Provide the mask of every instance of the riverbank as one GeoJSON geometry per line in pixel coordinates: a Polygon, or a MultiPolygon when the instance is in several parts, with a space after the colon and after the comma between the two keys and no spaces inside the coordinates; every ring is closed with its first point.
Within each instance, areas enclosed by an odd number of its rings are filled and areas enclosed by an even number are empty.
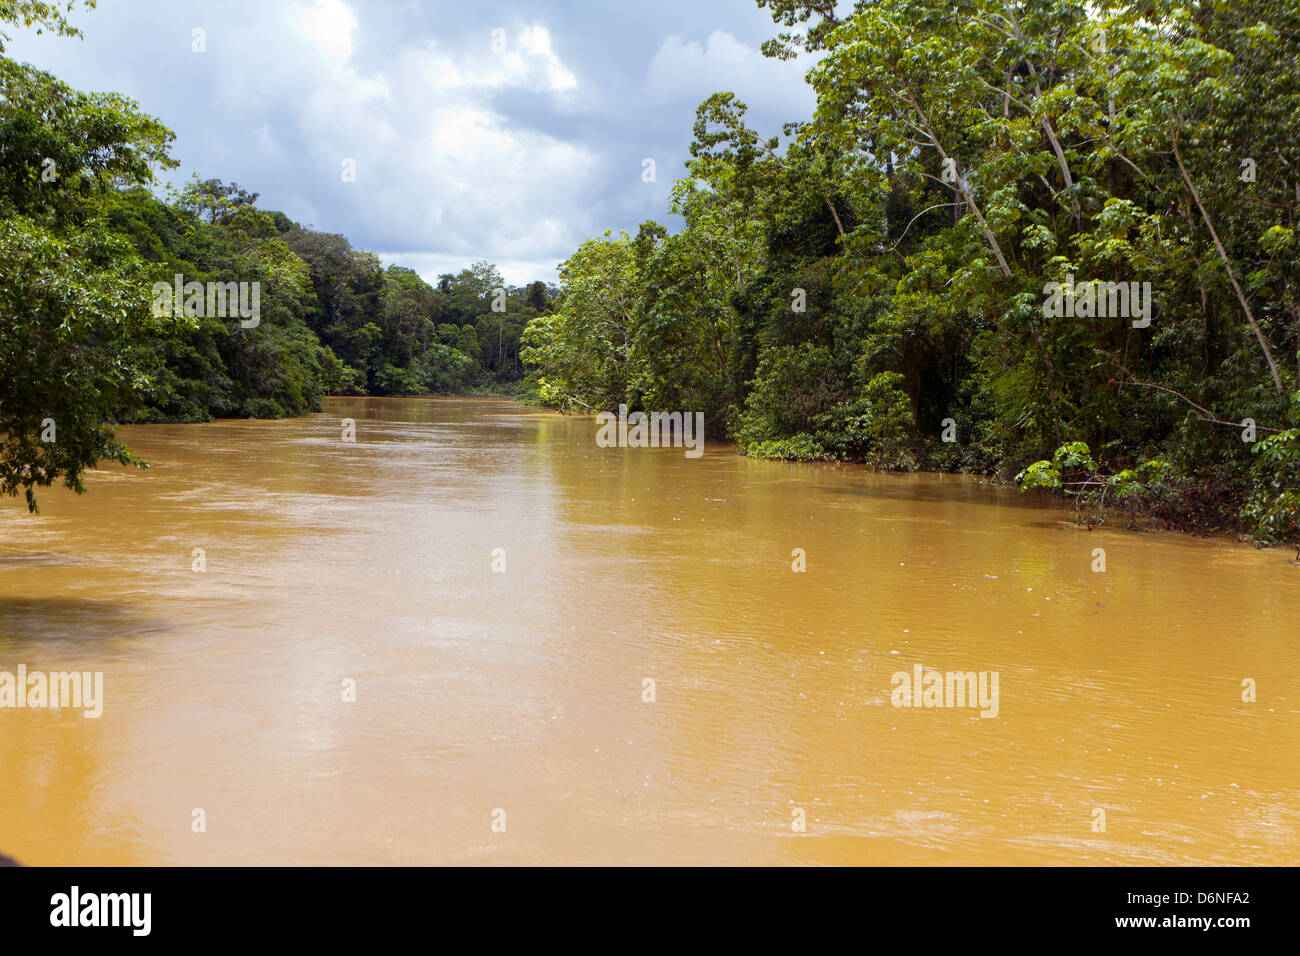
{"type": "MultiPolygon", "coordinates": [[[[1056,472],[1054,482],[1024,480],[1039,466],[1051,466],[1051,461],[1000,462],[978,454],[972,456],[973,466],[950,467],[961,462],[965,453],[957,443],[893,448],[890,455],[876,458],[826,455],[815,443],[785,442],[744,445],[728,441],[738,452],[756,460],[857,465],[888,473],[926,473],[977,476],[999,486],[1045,491],[1061,501],[1063,510],[1086,529],[1107,524],[1133,531],[1171,531],[1203,537],[1227,536],[1259,548],[1296,548],[1300,558],[1300,495],[1283,487],[1272,493],[1247,483],[1243,475],[1217,467],[1208,475],[1181,471],[1158,458],[1129,470],[1116,466],[1108,471],[1087,458],[1061,465],[1065,473],[1056,472]]],[[[594,417],[598,412],[549,405],[534,392],[513,399],[534,407],[548,408],[558,414],[594,417]]]]}

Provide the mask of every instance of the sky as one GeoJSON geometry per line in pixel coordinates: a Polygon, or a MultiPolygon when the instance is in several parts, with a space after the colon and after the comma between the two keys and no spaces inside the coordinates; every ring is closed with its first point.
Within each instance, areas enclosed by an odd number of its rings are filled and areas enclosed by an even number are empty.
{"type": "Polygon", "coordinates": [[[354,246],[418,271],[428,282],[482,259],[497,264],[507,282],[558,281],[556,267],[586,238],[655,219],[675,228],[667,210],[672,182],[684,173],[697,103],[717,90],[732,90],[749,106],[748,123],[765,136],[780,133],[781,123],[810,118],[815,100],[803,78],[809,63],[765,59],[758,47],[780,29],[753,0],[673,0],[422,2],[414,0],[101,0],[95,10],[75,9],[71,19],[86,35],[80,40],[11,29],[7,55],[34,64],[79,90],[123,92],[177,133],[171,154],[182,163],[167,179],[217,178],[260,194],[259,204],[321,231],[344,234],[354,246]],[[654,182],[643,181],[647,159],[654,160],[654,182]]]}

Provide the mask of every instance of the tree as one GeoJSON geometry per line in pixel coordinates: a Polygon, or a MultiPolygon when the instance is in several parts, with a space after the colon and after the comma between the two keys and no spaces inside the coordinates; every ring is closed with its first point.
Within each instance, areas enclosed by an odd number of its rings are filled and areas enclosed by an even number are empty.
{"type": "MultiPolygon", "coordinates": [[[[0,0],[0,24],[20,24],[28,28],[35,26],[38,35],[47,30],[59,35],[80,37],[82,33],[69,22],[57,3],[42,2],[44,0],[0,0]]],[[[4,42],[11,38],[0,30],[0,54],[5,50],[4,42]]],[[[83,5],[88,9],[94,8],[97,0],[83,0],[83,5]]],[[[65,9],[69,13],[75,5],[75,0],[68,0],[65,9]]]]}
{"type": "Polygon", "coordinates": [[[638,294],[631,237],[625,232],[614,238],[608,229],[602,239],[587,240],[561,267],[561,304],[554,312],[532,320],[523,337],[522,361],[541,368],[538,388],[543,397],[557,404],[609,408],[625,399],[632,374],[628,363],[635,320],[633,312],[638,294]]]}
{"type": "Polygon", "coordinates": [[[134,101],[114,93],[82,93],[42,71],[0,55],[0,219],[19,214],[49,220],[64,228],[78,225],[97,214],[100,202],[116,185],[151,183],[155,169],[176,167],[167,150],[174,134],[154,118],[141,113],[134,101]]]}
{"type": "Polygon", "coordinates": [[[82,472],[102,460],[141,464],[103,422],[139,404],[142,385],[136,338],[151,324],[145,269],[126,244],[94,225],[65,240],[32,220],[20,217],[0,221],[0,365],[0,491],[9,496],[23,490],[30,511],[38,510],[34,488],[60,481],[77,492],[83,492],[82,472]]]}
{"type": "Polygon", "coordinates": [[[1093,448],[1100,474],[1139,473],[1145,461],[1163,461],[1157,506],[1163,521],[1182,512],[1211,527],[1233,514],[1266,539],[1291,522],[1295,491],[1287,399],[1300,379],[1300,308],[1296,232],[1300,201],[1300,9],[1277,0],[1224,4],[1184,0],[1018,0],[857,0],[758,0],[786,31],[763,47],[782,60],[817,51],[807,76],[818,99],[814,114],[765,139],[747,125],[745,105],[729,92],[713,93],[697,109],[687,176],[673,186],[671,211],[684,221],[677,233],[647,222],[635,237],[586,241],[565,265],[557,309],[532,321],[524,336],[539,396],[560,406],[697,405],[750,455],[855,459],[885,466],[979,470],[1010,477],[1064,444],[1093,448]],[[1253,455],[1241,436],[1247,422],[1269,437],[1268,453],[1253,455]]]}
{"type": "MultiPolygon", "coordinates": [[[[118,183],[137,184],[152,180],[152,165],[173,165],[166,152],[172,133],[121,96],[77,93],[49,75],[0,55],[0,307],[0,492],[25,495],[29,510],[37,509],[34,489],[59,481],[82,492],[82,472],[102,459],[139,463],[104,423],[140,405],[149,382],[137,339],[153,325],[145,266],[125,242],[111,234],[100,217],[106,196],[118,183]]],[[[34,24],[64,35],[76,33],[56,6],[25,0],[1,0],[0,22],[34,24]]]]}

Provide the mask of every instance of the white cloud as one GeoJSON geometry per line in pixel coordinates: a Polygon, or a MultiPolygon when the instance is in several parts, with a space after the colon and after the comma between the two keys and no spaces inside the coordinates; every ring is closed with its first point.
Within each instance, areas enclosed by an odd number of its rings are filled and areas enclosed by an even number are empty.
{"type": "Polygon", "coordinates": [[[558,285],[558,260],[504,258],[497,256],[437,253],[397,252],[379,250],[378,254],[385,264],[393,264],[413,269],[430,285],[435,285],[440,274],[457,274],[478,259],[487,259],[496,266],[507,284],[521,286],[536,280],[558,285]]]}
{"type": "Polygon", "coordinates": [[[740,42],[730,33],[714,30],[703,44],[673,36],[665,38],[646,72],[646,91],[652,101],[661,104],[687,100],[697,103],[715,91],[731,90],[752,107],[761,103],[766,109],[797,118],[809,116],[815,105],[815,95],[802,79],[812,61],[807,55],[784,62],[765,57],[759,49],[740,42]]]}
{"type": "Polygon", "coordinates": [[[480,48],[466,48],[457,57],[432,46],[427,50],[430,57],[428,69],[434,76],[434,85],[441,91],[459,88],[501,89],[514,88],[538,92],[561,93],[577,89],[578,83],[576,77],[553,51],[549,29],[543,24],[530,24],[512,32],[507,31],[503,39],[504,47],[497,52],[486,44],[480,48]]]}
{"type": "Polygon", "coordinates": [[[515,136],[496,124],[492,115],[478,107],[467,105],[448,108],[435,109],[433,116],[433,129],[432,146],[441,156],[465,162],[490,162],[507,158],[517,146],[515,136]]]}
{"type": "Polygon", "coordinates": [[[300,9],[297,19],[302,31],[321,48],[331,55],[341,60],[350,57],[352,50],[352,33],[358,23],[351,10],[340,0],[317,0],[315,7],[300,9]]]}
{"type": "Polygon", "coordinates": [[[523,31],[519,40],[520,45],[541,67],[544,72],[551,90],[560,91],[577,88],[577,80],[573,73],[566,68],[552,50],[550,34],[546,27],[539,25],[532,25],[523,31]]]}
{"type": "Polygon", "coordinates": [[[303,145],[306,170],[335,180],[329,191],[330,224],[318,227],[343,230],[338,221],[365,222],[365,232],[390,249],[438,249],[437,254],[389,253],[392,261],[415,268],[428,279],[481,258],[496,262],[510,281],[555,277],[554,266],[584,238],[571,210],[580,207],[597,158],[587,146],[506,122],[491,106],[491,96],[513,89],[557,97],[576,88],[577,80],[552,50],[549,32],[542,25],[529,25],[513,34],[516,48],[494,53],[489,44],[454,52],[433,41],[401,50],[373,70],[365,72],[352,61],[316,62],[302,70],[290,88],[276,87],[277,96],[296,101],[296,137],[303,145]],[[340,171],[343,158],[356,159],[356,183],[341,183],[340,171]]]}

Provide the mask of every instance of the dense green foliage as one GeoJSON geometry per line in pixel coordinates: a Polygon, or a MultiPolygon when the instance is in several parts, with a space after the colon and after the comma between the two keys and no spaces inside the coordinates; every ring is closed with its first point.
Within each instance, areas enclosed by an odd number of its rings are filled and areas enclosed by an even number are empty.
{"type": "Polygon", "coordinates": [[[521,379],[517,344],[526,321],[548,307],[546,288],[539,282],[523,289],[507,287],[493,266],[483,262],[430,286],[409,268],[382,265],[374,254],[355,250],[343,236],[317,232],[255,206],[256,198],[233,184],[195,181],[166,203],[142,189],[114,192],[103,212],[111,228],[129,238],[155,280],[170,282],[176,273],[198,282],[259,282],[262,293],[258,326],[244,329],[235,318],[205,315],[154,336],[147,344],[152,392],[145,407],[118,420],[202,420],[212,416],[280,417],[318,410],[323,393],[393,395],[457,392],[521,379]],[[494,312],[495,290],[505,290],[494,312]]]}
{"type": "MultiPolygon", "coordinates": [[[[151,191],[158,170],[177,166],[168,151],[174,134],[124,96],[74,91],[49,74],[0,55],[0,493],[25,493],[30,509],[37,507],[32,489],[60,481],[80,492],[82,471],[104,459],[140,463],[114,437],[111,422],[198,421],[217,416],[279,417],[318,410],[325,393],[396,395],[507,387],[523,378],[519,340],[528,321],[549,311],[554,293],[541,282],[509,288],[493,266],[480,262],[431,286],[408,268],[383,267],[375,255],[356,250],[341,236],[321,233],[256,206],[257,195],[218,180],[195,181],[163,200],[151,191]],[[259,289],[252,321],[212,298],[211,287],[259,289]],[[210,290],[191,307],[187,294],[160,305],[152,291],[156,282],[172,288],[177,275],[210,290]]],[[[76,36],[58,6],[34,0],[0,0],[0,21],[76,36]]]]}
{"type": "MultiPolygon", "coordinates": [[[[103,422],[116,411],[135,404],[144,378],[137,343],[155,332],[149,305],[146,267],[96,213],[101,199],[119,185],[148,180],[152,164],[168,164],[165,148],[171,134],[121,96],[78,93],[44,73],[0,56],[0,492],[25,493],[29,507],[35,509],[34,487],[60,482],[80,491],[82,470],[105,458],[125,463],[135,460],[103,422]]],[[[59,13],[43,3],[0,3],[0,18],[70,32],[59,13]]]]}
{"type": "Polygon", "coordinates": [[[679,234],[647,222],[637,232],[589,240],[564,264],[559,307],[528,326],[525,351],[541,398],[562,408],[695,409],[750,455],[1013,474],[1044,475],[1057,448],[1078,442],[1095,476],[1133,475],[1114,483],[1127,503],[1168,523],[1202,529],[1248,526],[1263,540],[1296,536],[1300,469],[1300,314],[1295,233],[1300,191],[1300,9],[1286,0],[1171,0],[1085,4],[1068,0],[861,0],[843,19],[823,0],[758,0],[788,32],[764,46],[769,56],[818,55],[807,77],[818,95],[815,114],[766,140],[745,124],[746,108],[730,93],[717,93],[699,107],[687,176],[675,185],[671,210],[686,221],[679,234]],[[1091,303],[1098,283],[1148,283],[1150,315],[1050,308],[1049,284],[1069,281],[1077,301],[1091,303]]]}

